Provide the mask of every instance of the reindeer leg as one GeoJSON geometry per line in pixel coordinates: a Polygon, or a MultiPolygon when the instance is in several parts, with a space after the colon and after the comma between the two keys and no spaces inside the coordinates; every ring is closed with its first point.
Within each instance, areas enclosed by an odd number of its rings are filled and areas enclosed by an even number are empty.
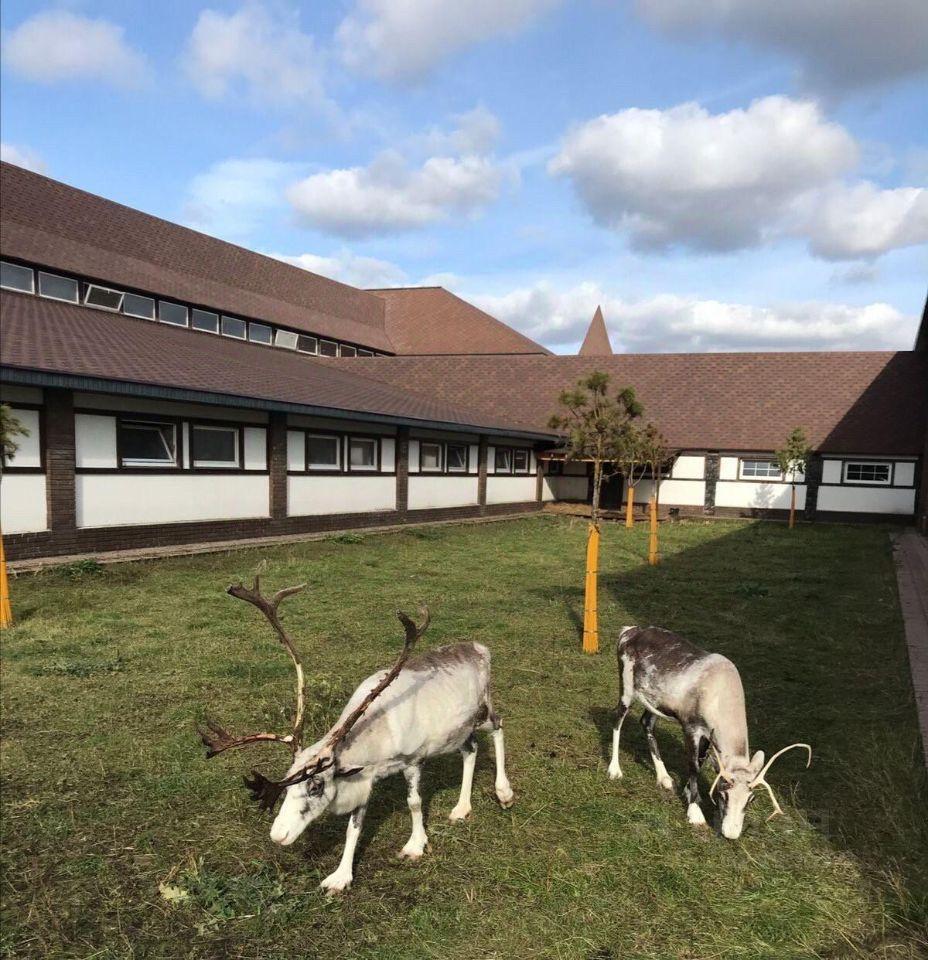
{"type": "Polygon", "coordinates": [[[492,736],[496,767],[495,790],[500,805],[506,810],[515,803],[515,796],[510,784],[505,767],[505,750],[504,737],[501,720],[491,709],[489,718],[492,725],[492,736]]]}
{"type": "Polygon", "coordinates": [[[346,890],[351,885],[353,878],[353,858],[361,830],[366,810],[366,805],[361,805],[350,814],[346,837],[346,842],[340,862],[336,870],[321,882],[320,887],[326,891],[327,896],[333,896],[346,890]]]}
{"type": "Polygon", "coordinates": [[[646,709],[641,718],[641,722],[646,734],[651,757],[655,770],[657,783],[662,789],[673,790],[673,782],[668,773],[660,755],[658,744],[653,731],[657,719],[655,714],[646,709]]]}
{"type": "Polygon", "coordinates": [[[404,768],[403,772],[408,785],[408,804],[412,819],[412,832],[409,839],[399,854],[400,858],[418,859],[422,856],[428,843],[428,839],[424,826],[421,797],[419,791],[419,786],[421,775],[421,766],[414,764],[404,768]]]}
{"type": "Polygon", "coordinates": [[[461,821],[468,817],[472,809],[471,800],[473,779],[477,754],[477,743],[473,732],[465,742],[460,751],[463,759],[463,772],[460,793],[458,802],[449,815],[449,819],[453,821],[461,821]]]}
{"type": "Polygon", "coordinates": [[[709,743],[708,739],[704,737],[701,731],[686,731],[685,738],[689,778],[683,793],[687,801],[687,818],[689,823],[696,826],[705,826],[706,822],[701,806],[701,800],[699,792],[699,773],[708,751],[709,743]]]}
{"type": "Polygon", "coordinates": [[[620,661],[622,676],[622,693],[617,707],[612,740],[612,752],[611,761],[608,768],[608,776],[613,780],[622,778],[623,774],[620,766],[619,755],[620,736],[622,725],[634,698],[633,664],[623,656],[620,656],[620,661]]]}

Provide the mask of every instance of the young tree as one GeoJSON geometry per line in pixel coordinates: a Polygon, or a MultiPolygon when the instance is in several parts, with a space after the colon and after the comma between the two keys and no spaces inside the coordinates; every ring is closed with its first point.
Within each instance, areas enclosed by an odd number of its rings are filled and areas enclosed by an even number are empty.
{"type": "Polygon", "coordinates": [[[583,651],[590,653],[598,652],[598,629],[596,604],[598,575],[600,503],[602,486],[605,480],[617,473],[620,460],[633,435],[633,424],[644,412],[631,387],[622,388],[613,396],[609,395],[609,374],[595,372],[580,381],[574,389],[562,393],[558,399],[564,412],[551,416],[549,423],[550,428],[565,433],[564,448],[565,459],[591,461],[593,474],[591,520],[588,532],[584,613],[583,651]]]}
{"type": "Polygon", "coordinates": [[[664,437],[654,424],[649,424],[638,432],[638,441],[639,455],[652,477],[653,487],[649,505],[650,520],[649,563],[654,566],[659,562],[658,539],[658,525],[657,521],[659,500],[659,491],[663,466],[671,455],[664,437]]]}
{"type": "Polygon", "coordinates": [[[625,479],[627,487],[627,493],[625,526],[629,529],[634,528],[634,494],[638,483],[644,476],[647,471],[647,464],[644,457],[644,430],[630,423],[618,454],[617,466],[625,479]]]}
{"type": "Polygon", "coordinates": [[[795,524],[796,490],[796,477],[797,473],[805,474],[812,450],[808,443],[804,430],[800,427],[796,427],[790,433],[784,446],[775,452],[774,458],[781,472],[790,479],[791,487],[791,493],[789,517],[789,528],[793,528],[795,524]]]}

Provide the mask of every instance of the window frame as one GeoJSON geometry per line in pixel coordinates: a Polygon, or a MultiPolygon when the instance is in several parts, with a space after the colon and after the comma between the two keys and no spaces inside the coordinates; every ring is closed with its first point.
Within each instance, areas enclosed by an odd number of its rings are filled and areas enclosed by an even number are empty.
{"type": "Polygon", "coordinates": [[[20,293],[35,295],[37,289],[36,270],[33,266],[17,262],[13,260],[5,259],[1,263],[12,267],[28,271],[30,275],[30,288],[26,290],[18,287],[14,287],[0,283],[0,288],[20,293]]]}
{"type": "Polygon", "coordinates": [[[278,327],[274,327],[273,346],[277,348],[293,351],[297,350],[299,335],[297,332],[284,328],[278,327]],[[294,339],[292,344],[282,343],[281,339],[285,337],[294,339]]]}
{"type": "Polygon", "coordinates": [[[319,338],[311,334],[298,334],[297,346],[296,348],[297,352],[312,356],[318,356],[319,346],[319,338]],[[300,340],[311,340],[315,342],[315,347],[312,351],[303,349],[300,345],[300,340]]]}
{"type": "Polygon", "coordinates": [[[157,303],[157,298],[131,291],[125,291],[123,298],[121,308],[123,315],[139,319],[144,319],[150,321],[158,322],[157,303]],[[150,316],[142,314],[130,312],[126,307],[126,302],[128,297],[134,297],[150,301],[152,306],[152,311],[150,316]]]}
{"type": "MultiPolygon", "coordinates": [[[[184,465],[183,448],[183,422],[176,418],[137,414],[119,414],[117,417],[116,442],[117,464],[119,469],[148,472],[160,470],[173,473],[182,470],[184,465]],[[138,458],[126,458],[123,431],[127,424],[138,424],[162,427],[169,426],[173,430],[174,448],[174,458],[172,462],[166,460],[148,461],[138,458]]],[[[105,415],[102,411],[96,411],[105,415]]]]}
{"type": "Polygon", "coordinates": [[[243,342],[247,342],[248,334],[248,324],[244,319],[230,315],[220,314],[220,335],[231,339],[235,339],[243,342]],[[226,320],[242,324],[242,332],[241,336],[227,332],[224,328],[226,320]]]}
{"type": "Polygon", "coordinates": [[[274,335],[275,329],[273,325],[258,321],[248,321],[247,328],[247,336],[248,342],[264,346],[274,346],[274,335]],[[267,330],[268,340],[255,339],[252,335],[253,330],[260,329],[267,330]]]}
{"type": "Polygon", "coordinates": [[[738,457],[738,481],[769,483],[783,483],[787,482],[786,477],[782,472],[774,460],[768,457],[753,456],[755,457],[738,457]],[[776,475],[746,475],[744,467],[748,463],[756,464],[759,463],[766,463],[772,466],[777,471],[776,475]]]}
{"type": "Polygon", "coordinates": [[[895,461],[886,460],[849,459],[842,461],[841,485],[850,486],[879,487],[894,487],[895,461]],[[888,477],[884,480],[849,479],[848,475],[850,467],[869,467],[886,467],[888,477]]]}
{"type": "Polygon", "coordinates": [[[345,451],[345,472],[359,474],[379,474],[381,469],[381,438],[375,436],[350,434],[346,436],[345,451]],[[373,465],[354,466],[351,462],[352,445],[356,443],[373,443],[373,465]]]}
{"type": "Polygon", "coordinates": [[[351,344],[339,343],[339,357],[357,357],[357,348],[351,344]]]}
{"type": "Polygon", "coordinates": [[[445,472],[445,467],[446,461],[444,444],[440,441],[426,440],[419,439],[419,473],[440,474],[445,472]],[[437,467],[427,467],[425,463],[424,446],[435,447],[438,452],[438,463],[437,467]]]}
{"type": "Polygon", "coordinates": [[[43,270],[36,270],[35,290],[36,294],[44,299],[73,304],[80,304],[80,281],[72,277],[43,270]],[[42,277],[64,280],[74,284],[75,293],[74,300],[41,292],[41,283],[42,277]]]}
{"type": "Polygon", "coordinates": [[[240,471],[244,469],[244,428],[242,424],[215,421],[188,420],[189,430],[190,467],[194,471],[240,471]],[[235,461],[209,461],[197,459],[194,439],[196,430],[208,430],[233,432],[234,438],[235,461]]]}
{"type": "Polygon", "coordinates": [[[38,424],[39,466],[16,466],[15,461],[15,453],[12,461],[9,460],[0,452],[0,461],[3,473],[38,474],[46,473],[45,415],[45,406],[41,404],[5,401],[15,417],[17,410],[26,411],[35,411],[38,415],[38,424]]]}
{"type": "Polygon", "coordinates": [[[470,444],[456,441],[450,441],[445,444],[445,472],[451,475],[468,475],[470,472],[470,444]],[[449,452],[452,447],[463,449],[463,468],[452,467],[449,452]]]}
{"type": "Polygon", "coordinates": [[[317,337],[317,347],[318,353],[317,355],[331,358],[339,356],[339,346],[338,342],[330,339],[317,337]],[[323,353],[323,344],[331,345],[334,350],[332,353],[323,353]]]}
{"type": "Polygon", "coordinates": [[[340,434],[316,430],[304,430],[305,467],[303,472],[313,474],[339,474],[343,472],[344,452],[343,438],[340,434]],[[336,453],[335,464],[324,464],[316,466],[311,464],[309,443],[311,439],[334,440],[336,444],[336,453]]]}
{"type": "Polygon", "coordinates": [[[216,311],[210,310],[200,307],[191,307],[189,311],[189,329],[195,332],[201,333],[205,333],[216,336],[221,335],[221,315],[216,311]],[[199,314],[214,317],[216,325],[214,329],[210,329],[196,326],[194,320],[194,314],[199,314]]]}
{"type": "Polygon", "coordinates": [[[524,476],[531,475],[531,449],[524,447],[512,447],[512,473],[515,475],[524,476]],[[525,453],[525,467],[523,470],[516,465],[517,454],[525,453]]]}
{"type": "Polygon", "coordinates": [[[513,448],[509,446],[494,446],[494,474],[501,475],[511,475],[513,472],[513,464],[514,460],[513,453],[513,448]],[[501,469],[499,465],[499,458],[501,454],[508,454],[508,464],[505,468],[501,469]]]}
{"type": "Polygon", "coordinates": [[[190,329],[190,309],[188,305],[183,303],[178,303],[174,301],[158,298],[156,316],[158,322],[177,328],[190,329]],[[162,304],[183,309],[184,313],[184,324],[176,323],[172,321],[163,319],[161,313],[162,304]]]}
{"type": "Polygon", "coordinates": [[[87,281],[84,286],[83,295],[80,301],[82,305],[95,309],[103,310],[107,312],[116,313],[121,312],[125,295],[125,291],[108,287],[93,281],[87,281]],[[92,289],[96,289],[119,295],[119,301],[117,305],[113,307],[88,302],[88,298],[92,289]]]}

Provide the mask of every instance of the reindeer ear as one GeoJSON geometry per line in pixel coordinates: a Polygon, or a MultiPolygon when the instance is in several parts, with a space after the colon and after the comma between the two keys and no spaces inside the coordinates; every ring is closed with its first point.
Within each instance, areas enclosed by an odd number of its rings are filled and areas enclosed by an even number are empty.
{"type": "Polygon", "coordinates": [[[335,773],[335,777],[340,778],[352,776],[360,772],[365,768],[361,767],[354,767],[352,768],[336,768],[335,773]]]}
{"type": "Polygon", "coordinates": [[[751,769],[754,774],[758,774],[763,767],[765,758],[765,755],[763,751],[757,751],[752,758],[750,763],[751,769]]]}

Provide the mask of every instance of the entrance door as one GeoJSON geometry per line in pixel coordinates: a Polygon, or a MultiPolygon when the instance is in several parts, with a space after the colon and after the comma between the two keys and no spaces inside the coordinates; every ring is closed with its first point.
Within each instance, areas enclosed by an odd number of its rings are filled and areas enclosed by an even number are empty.
{"type": "Polygon", "coordinates": [[[610,478],[603,484],[601,495],[601,505],[604,510],[619,510],[621,507],[624,484],[624,479],[621,474],[610,478]]]}

